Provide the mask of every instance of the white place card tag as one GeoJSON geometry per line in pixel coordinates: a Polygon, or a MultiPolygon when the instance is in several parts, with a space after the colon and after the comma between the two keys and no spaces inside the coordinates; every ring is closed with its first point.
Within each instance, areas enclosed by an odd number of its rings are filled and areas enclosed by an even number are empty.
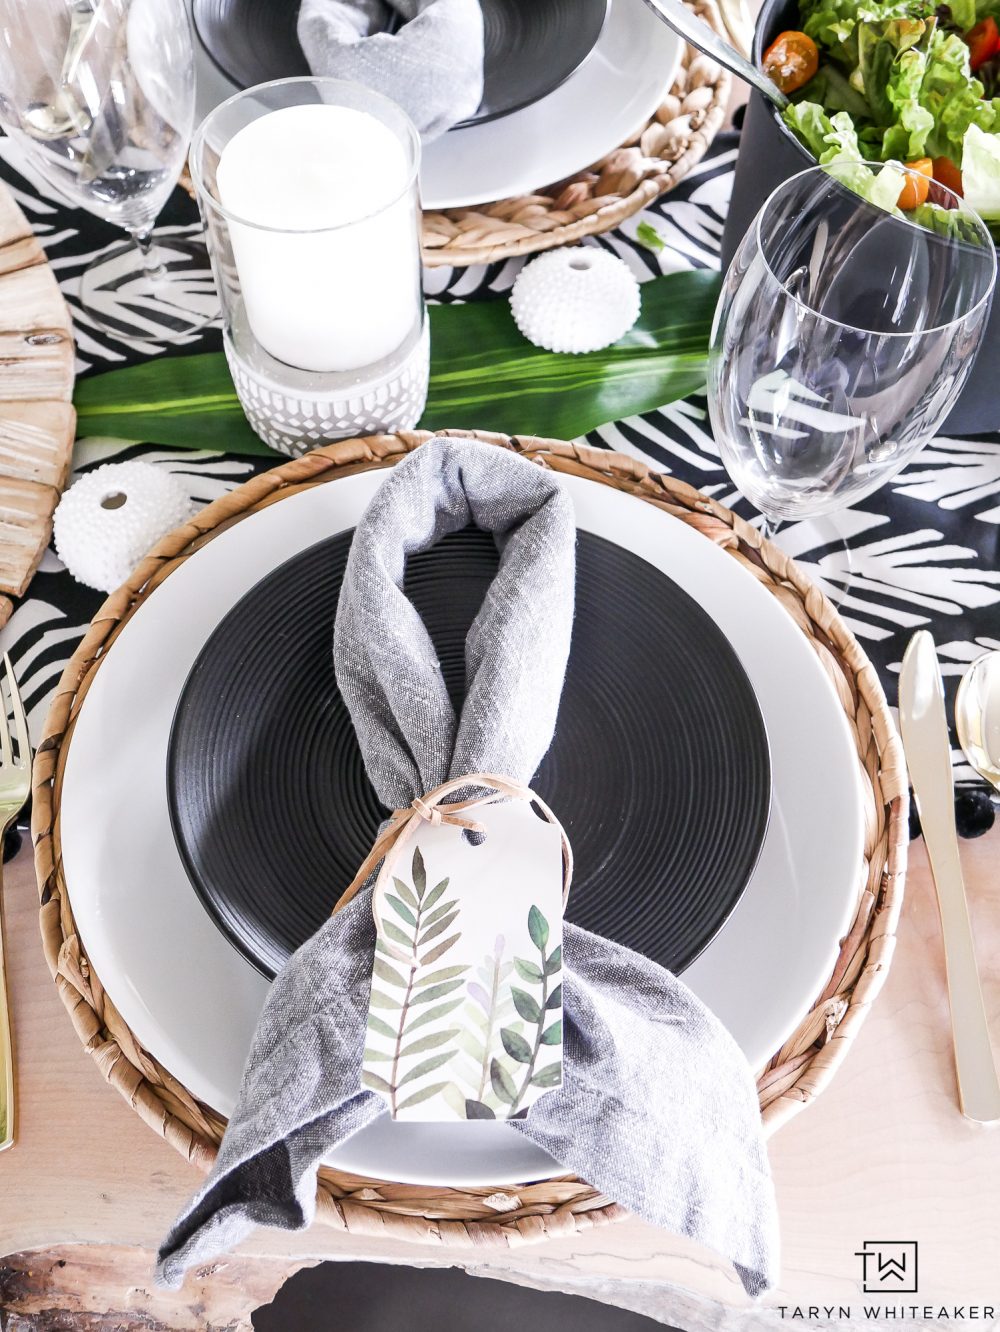
{"type": "Polygon", "coordinates": [[[377,913],[377,938],[362,1077],[363,1085],[383,1096],[394,1119],[425,1121],[522,1118],[532,1102],[562,1082],[562,845],[559,827],[539,818],[524,800],[470,809],[469,814],[486,830],[486,841],[474,846],[455,825],[421,825],[398,856],[377,913]]]}

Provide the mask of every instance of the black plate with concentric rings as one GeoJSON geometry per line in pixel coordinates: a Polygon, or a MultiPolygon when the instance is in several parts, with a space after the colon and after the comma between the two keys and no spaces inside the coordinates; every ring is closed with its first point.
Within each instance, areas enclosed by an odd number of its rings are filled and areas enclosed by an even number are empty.
{"type": "MultiPolygon", "coordinates": [[[[532,784],[560,817],[573,844],[576,867],[567,918],[681,971],[709,944],[736,905],[751,875],[764,837],[770,804],[770,764],[765,728],[753,690],[728,640],[695,601],[652,564],[603,538],[581,531],[577,551],[577,605],[570,659],[555,739],[532,784]]],[[[261,581],[226,616],[203,648],[179,700],[169,745],[168,790],[173,832],[192,881],[210,915],[239,950],[269,977],[325,920],[367,853],[384,812],[367,779],[349,715],[336,686],[332,657],[332,627],[352,533],[344,533],[305,550],[261,581]]],[[[433,637],[452,699],[460,707],[464,673],[464,638],[498,565],[493,538],[470,527],[409,560],[405,587],[433,637]]]]}
{"type": "MultiPolygon", "coordinates": [[[[484,94],[478,110],[461,124],[470,125],[496,119],[534,103],[557,88],[583,63],[597,44],[607,16],[610,0],[482,0],[484,31],[484,94]]],[[[275,79],[309,75],[310,70],[296,33],[300,0],[193,0],[192,13],[199,39],[214,64],[231,82],[244,89],[275,79]]]]}

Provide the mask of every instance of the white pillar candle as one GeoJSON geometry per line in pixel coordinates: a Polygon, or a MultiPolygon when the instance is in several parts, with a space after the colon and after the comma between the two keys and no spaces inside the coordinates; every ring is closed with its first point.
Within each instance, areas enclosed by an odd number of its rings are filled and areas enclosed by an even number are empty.
{"type": "Polygon", "coordinates": [[[257,342],[274,357],[294,367],[317,372],[349,371],[374,364],[397,349],[417,322],[420,302],[415,209],[407,151],[392,130],[367,112],[334,105],[308,104],[277,109],[249,123],[233,136],[222,152],[216,175],[219,200],[230,216],[230,235],[247,318],[257,342]]]}

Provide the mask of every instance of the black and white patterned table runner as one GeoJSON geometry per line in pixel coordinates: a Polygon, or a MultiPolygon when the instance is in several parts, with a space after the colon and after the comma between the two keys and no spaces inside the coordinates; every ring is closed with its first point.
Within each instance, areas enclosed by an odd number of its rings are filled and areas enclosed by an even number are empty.
{"type": "MultiPolygon", "coordinates": [[[[1000,436],[971,439],[937,438],[889,485],[837,519],[851,546],[854,581],[842,611],[875,663],[892,702],[896,673],[908,637],[918,628],[929,627],[936,638],[950,696],[967,663],[987,648],[1000,648],[1000,436]]],[[[169,311],[134,300],[126,282],[108,281],[104,313],[121,323],[121,337],[111,337],[90,325],[77,300],[80,274],[94,256],[121,242],[121,233],[87,213],[55,201],[9,140],[0,138],[0,171],[38,234],[72,310],[76,327],[79,374],[99,372],[151,357],[220,349],[220,333],[214,325],[179,345],[136,340],[128,334],[170,328],[169,311]]],[[[721,235],[739,140],[726,133],[673,192],[608,235],[589,240],[624,259],[640,279],[684,268],[718,268],[721,235]],[[635,238],[642,222],[654,227],[665,247],[654,252],[635,238]]],[[[37,735],[63,665],[104,597],[77,584],[49,550],[29,590],[0,635],[22,683],[33,729],[37,735]]],[[[587,436],[589,443],[620,450],[689,482],[752,519],[754,513],[729,481],[712,437],[703,396],[696,395],[660,410],[606,425],[587,436]]],[[[228,455],[83,440],[73,459],[78,473],[110,460],[139,457],[183,476],[194,499],[207,502],[273,463],[228,455]]],[[[485,267],[427,270],[424,287],[430,300],[453,301],[505,298],[523,259],[485,267]]],[[[836,582],[844,567],[841,551],[810,547],[806,526],[788,526],[782,542],[814,577],[836,582]]],[[[182,235],[199,231],[194,203],[178,189],[159,222],[182,235]]],[[[215,298],[204,278],[194,275],[184,289],[184,304],[209,309],[215,298]]],[[[975,776],[956,753],[956,776],[964,781],[975,776]]]]}

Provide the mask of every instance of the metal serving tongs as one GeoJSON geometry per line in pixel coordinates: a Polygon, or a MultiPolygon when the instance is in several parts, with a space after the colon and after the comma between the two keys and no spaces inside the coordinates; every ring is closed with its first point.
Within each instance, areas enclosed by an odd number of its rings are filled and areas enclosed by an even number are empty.
{"type": "Polygon", "coordinates": [[[681,0],[644,0],[648,7],[684,39],[754,88],[782,110],[789,104],[789,100],[763,71],[759,69],[736,48],[717,34],[691,12],[681,0]]]}

